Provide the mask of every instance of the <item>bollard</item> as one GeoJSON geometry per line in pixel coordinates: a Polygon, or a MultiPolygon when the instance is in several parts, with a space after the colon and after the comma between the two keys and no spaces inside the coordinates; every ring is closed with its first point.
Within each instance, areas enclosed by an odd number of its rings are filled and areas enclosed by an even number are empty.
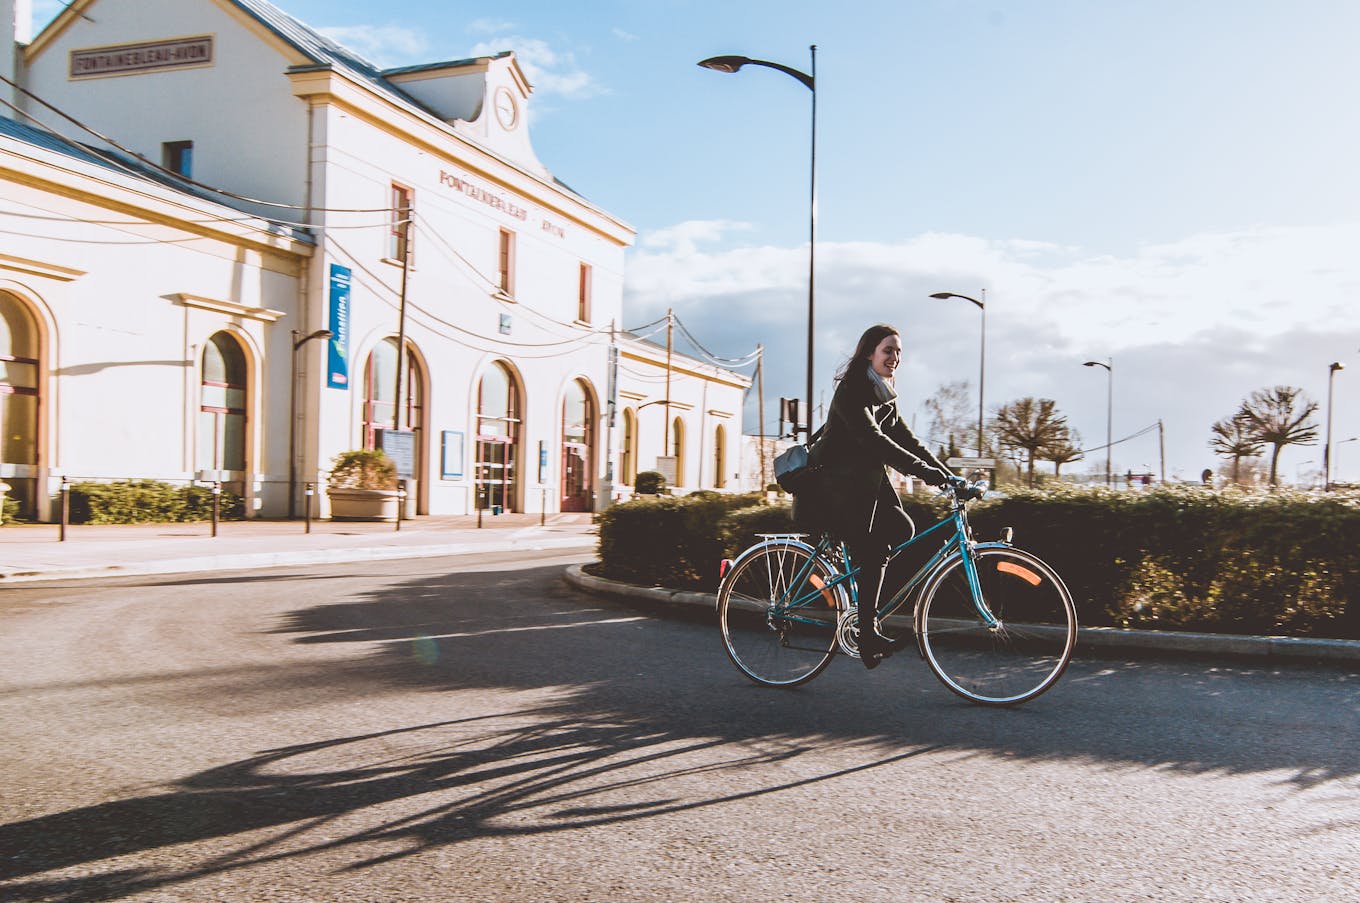
{"type": "Polygon", "coordinates": [[[214,481],[212,491],[212,499],[211,536],[215,538],[218,534],[219,509],[221,492],[221,481],[214,481]]]}
{"type": "Polygon", "coordinates": [[[314,494],[314,484],[310,482],[305,484],[305,512],[304,516],[305,522],[305,533],[309,534],[311,531],[312,507],[312,502],[314,494]]]}
{"type": "Polygon", "coordinates": [[[404,516],[407,493],[407,482],[403,480],[398,481],[397,500],[397,511],[395,521],[395,531],[399,532],[401,528],[401,522],[404,516]]]}
{"type": "Polygon", "coordinates": [[[69,501],[70,485],[67,479],[63,475],[60,487],[60,518],[59,541],[66,541],[66,529],[69,518],[69,501]]]}

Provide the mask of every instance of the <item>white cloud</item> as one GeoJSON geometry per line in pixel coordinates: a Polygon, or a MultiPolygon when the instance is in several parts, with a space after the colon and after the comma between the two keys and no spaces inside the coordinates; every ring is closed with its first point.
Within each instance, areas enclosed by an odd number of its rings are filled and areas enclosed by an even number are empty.
{"type": "Polygon", "coordinates": [[[480,18],[468,24],[467,29],[470,33],[491,34],[496,34],[511,31],[517,27],[515,22],[480,18]]]}
{"type": "Polygon", "coordinates": [[[355,26],[335,26],[319,28],[319,32],[331,40],[357,53],[380,66],[395,66],[418,62],[426,51],[428,43],[424,34],[413,29],[395,25],[359,25],[355,26]]]}
{"type": "Polygon", "coordinates": [[[591,75],[578,65],[572,52],[555,49],[544,40],[516,35],[504,35],[476,44],[468,53],[472,56],[491,55],[507,50],[513,50],[537,94],[558,96],[574,100],[584,99],[606,93],[605,89],[591,75]]]}
{"type": "Polygon", "coordinates": [[[620,28],[614,27],[610,31],[616,38],[622,41],[631,43],[639,39],[637,35],[620,28]]]}
{"type": "MultiPolygon", "coordinates": [[[[1027,394],[1055,398],[1090,444],[1101,444],[1106,431],[1105,382],[1081,360],[1114,357],[1115,439],[1163,420],[1169,470],[1192,476],[1214,463],[1206,445],[1211,422],[1229,414],[1252,390],[1277,383],[1302,386],[1314,399],[1325,402],[1327,366],[1333,359],[1360,368],[1360,263],[1353,251],[1360,243],[1359,223],[1329,227],[1275,228],[1191,236],[1178,242],[1146,246],[1128,257],[1088,256],[1077,248],[931,232],[903,242],[818,242],[815,342],[818,392],[831,390],[831,375],[864,327],[884,320],[902,328],[908,351],[902,374],[903,413],[913,410],[945,380],[968,379],[976,392],[979,361],[979,316],[972,304],[929,299],[931,292],[953,291],[976,296],[987,287],[986,407],[1027,394]]],[[[807,247],[739,246],[732,239],[745,224],[714,221],[686,223],[643,235],[629,260],[626,294],[628,322],[646,322],[672,308],[713,352],[735,358],[761,341],[767,348],[765,380],[769,397],[804,394],[807,321],[807,247]]],[[[1342,372],[1337,378],[1336,441],[1360,434],[1360,410],[1342,372]]],[[[1159,464],[1156,433],[1115,450],[1115,466],[1122,469],[1159,464]]],[[[1285,452],[1299,465],[1321,455],[1320,447],[1285,452]]],[[[1341,463],[1343,478],[1360,478],[1360,452],[1350,469],[1341,463]]]]}

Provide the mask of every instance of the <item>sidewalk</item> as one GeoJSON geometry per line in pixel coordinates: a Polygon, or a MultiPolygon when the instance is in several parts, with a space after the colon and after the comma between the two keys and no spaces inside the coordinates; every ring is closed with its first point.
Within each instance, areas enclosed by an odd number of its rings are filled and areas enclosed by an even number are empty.
{"type": "Polygon", "coordinates": [[[0,526],[0,586],[30,581],[239,569],[369,560],[428,557],[502,551],[550,549],[594,550],[598,541],[590,514],[523,515],[486,516],[479,529],[477,516],[424,516],[402,522],[400,531],[391,523],[313,521],[308,534],[303,521],[258,520],[219,522],[217,537],[212,537],[210,523],[135,525],[67,525],[65,541],[59,541],[60,527],[53,524],[0,526]]]}

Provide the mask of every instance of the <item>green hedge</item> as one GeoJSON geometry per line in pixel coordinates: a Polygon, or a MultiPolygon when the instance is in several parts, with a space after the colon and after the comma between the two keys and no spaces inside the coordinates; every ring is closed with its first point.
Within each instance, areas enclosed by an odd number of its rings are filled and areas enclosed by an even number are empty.
{"type": "MultiPolygon", "coordinates": [[[[212,489],[205,486],[178,486],[152,479],[112,483],[78,482],[69,485],[69,522],[73,524],[122,524],[208,521],[212,516],[212,489]]],[[[245,516],[242,496],[223,491],[220,498],[219,520],[240,520],[245,516]]]]}
{"type": "MultiPolygon", "coordinates": [[[[1019,490],[970,505],[970,521],[979,540],[996,539],[1004,526],[1014,527],[1016,544],[1044,558],[1061,574],[1076,599],[1082,624],[1258,634],[1279,634],[1360,639],[1360,493],[1307,494],[1284,491],[1253,493],[1186,486],[1131,492],[1094,488],[1019,490]]],[[[686,514],[684,498],[615,506],[601,516],[602,573],[626,581],[712,590],[719,558],[734,556],[755,541],[755,534],[794,531],[789,507],[751,502],[686,514]]],[[[903,501],[920,530],[929,526],[947,510],[942,498],[915,495],[903,501]]],[[[889,585],[906,579],[932,550],[926,550],[890,570],[889,585]]]]}
{"type": "Polygon", "coordinates": [[[727,495],[709,491],[702,491],[679,497],[661,496],[615,504],[596,515],[595,520],[599,524],[602,573],[611,578],[641,584],[674,587],[716,586],[719,562],[723,556],[720,524],[729,513],[763,503],[760,494],[727,495]]]}

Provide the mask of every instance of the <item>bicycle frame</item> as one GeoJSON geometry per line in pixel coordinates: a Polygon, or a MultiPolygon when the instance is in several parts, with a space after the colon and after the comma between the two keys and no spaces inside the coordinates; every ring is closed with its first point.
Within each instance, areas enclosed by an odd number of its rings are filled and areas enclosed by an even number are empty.
{"type": "MultiPolygon", "coordinates": [[[[963,501],[954,498],[950,514],[927,529],[893,548],[889,553],[889,561],[904,551],[934,535],[953,530],[941,546],[889,600],[875,611],[878,618],[885,618],[898,610],[912,594],[956,551],[961,553],[963,567],[976,610],[988,627],[995,628],[999,623],[986,604],[977,572],[975,554],[979,545],[971,539],[963,501]]],[[[858,605],[858,587],[855,578],[861,571],[851,560],[847,547],[840,543],[841,557],[852,566],[848,569],[840,567],[829,557],[833,544],[827,535],[823,535],[812,549],[813,554],[790,581],[791,587],[804,587],[817,563],[836,574],[831,580],[795,597],[776,600],[767,617],[772,619],[777,615],[788,622],[822,626],[825,622],[819,619],[791,614],[797,610],[824,600],[826,590],[837,590],[847,594],[851,608],[858,605]]],[[[801,537],[807,534],[761,534],[767,540],[786,537],[801,537]]],[[[984,547],[1003,546],[1009,543],[984,543],[984,547]]],[[[915,614],[912,623],[919,628],[915,614]]],[[[785,595],[796,591],[790,588],[785,595]]]]}

